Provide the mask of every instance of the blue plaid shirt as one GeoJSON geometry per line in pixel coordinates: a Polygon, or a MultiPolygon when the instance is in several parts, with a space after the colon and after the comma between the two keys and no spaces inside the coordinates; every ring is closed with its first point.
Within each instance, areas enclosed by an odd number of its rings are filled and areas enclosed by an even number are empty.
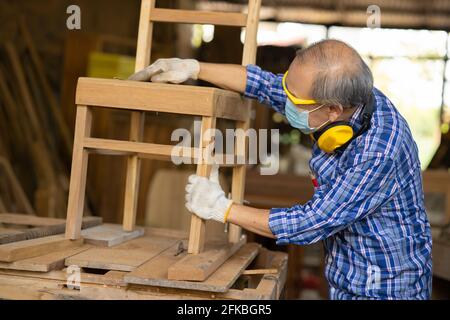
{"type": "MultiPolygon", "coordinates": [[[[420,163],[418,157],[418,150],[405,119],[401,116],[389,99],[378,90],[373,89],[376,105],[369,130],[351,142],[342,154],[327,154],[314,145],[310,166],[319,183],[311,200],[304,204],[286,208],[274,208],[270,210],[269,225],[279,244],[292,244],[305,245],[324,240],[325,254],[325,275],[329,283],[331,299],[429,299],[431,292],[432,266],[431,253],[431,232],[424,205],[420,163]]],[[[282,75],[276,75],[262,70],[256,66],[250,64],[247,68],[247,83],[245,96],[256,99],[283,114],[286,98],[281,83],[282,75]]],[[[360,127],[360,108],[351,116],[350,123],[355,131],[360,127]]]]}

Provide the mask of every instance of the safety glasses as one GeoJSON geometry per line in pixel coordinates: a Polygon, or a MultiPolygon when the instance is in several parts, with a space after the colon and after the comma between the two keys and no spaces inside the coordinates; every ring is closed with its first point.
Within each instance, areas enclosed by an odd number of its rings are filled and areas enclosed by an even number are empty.
{"type": "Polygon", "coordinates": [[[288,70],[284,75],[282,79],[282,85],[285,92],[289,99],[296,105],[310,105],[317,104],[317,101],[309,99],[303,99],[295,97],[287,88],[286,83],[286,79],[288,72],[288,70]]]}

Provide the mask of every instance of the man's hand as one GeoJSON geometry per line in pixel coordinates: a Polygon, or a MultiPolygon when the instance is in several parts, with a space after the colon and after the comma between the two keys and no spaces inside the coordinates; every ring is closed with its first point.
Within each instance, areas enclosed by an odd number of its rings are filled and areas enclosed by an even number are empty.
{"type": "Polygon", "coordinates": [[[164,83],[168,82],[178,84],[186,81],[189,79],[197,79],[200,71],[200,65],[198,61],[194,59],[187,59],[172,58],[168,59],[159,59],[151,65],[136,73],[129,77],[128,80],[160,82],[164,83]]]}
{"type": "Polygon", "coordinates": [[[225,223],[228,214],[233,203],[232,200],[227,199],[224,192],[219,184],[218,166],[214,166],[212,170],[209,178],[203,177],[196,175],[191,175],[188,180],[188,183],[186,187],[186,207],[190,212],[194,213],[201,218],[207,220],[212,219],[219,222],[225,223]]]}

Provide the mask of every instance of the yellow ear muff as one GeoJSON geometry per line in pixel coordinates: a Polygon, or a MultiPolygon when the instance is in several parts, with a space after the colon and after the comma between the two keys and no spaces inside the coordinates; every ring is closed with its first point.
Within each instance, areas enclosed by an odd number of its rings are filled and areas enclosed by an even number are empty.
{"type": "Polygon", "coordinates": [[[330,153],[334,152],[338,148],[345,144],[353,138],[354,133],[352,127],[344,124],[345,125],[337,125],[325,130],[320,136],[317,141],[319,148],[325,152],[330,153]]]}

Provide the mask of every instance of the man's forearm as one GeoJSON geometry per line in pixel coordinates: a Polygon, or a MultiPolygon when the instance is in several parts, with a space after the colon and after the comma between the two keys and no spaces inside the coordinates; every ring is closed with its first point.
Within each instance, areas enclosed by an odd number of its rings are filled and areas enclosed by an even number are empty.
{"type": "Polygon", "coordinates": [[[235,91],[241,93],[245,92],[247,76],[247,72],[245,67],[240,65],[228,64],[217,64],[200,62],[200,72],[198,78],[204,81],[211,83],[224,89],[235,91]]]}
{"type": "Polygon", "coordinates": [[[269,238],[275,238],[269,227],[269,210],[259,209],[237,204],[233,204],[230,212],[226,221],[238,225],[247,230],[269,238]]]}

